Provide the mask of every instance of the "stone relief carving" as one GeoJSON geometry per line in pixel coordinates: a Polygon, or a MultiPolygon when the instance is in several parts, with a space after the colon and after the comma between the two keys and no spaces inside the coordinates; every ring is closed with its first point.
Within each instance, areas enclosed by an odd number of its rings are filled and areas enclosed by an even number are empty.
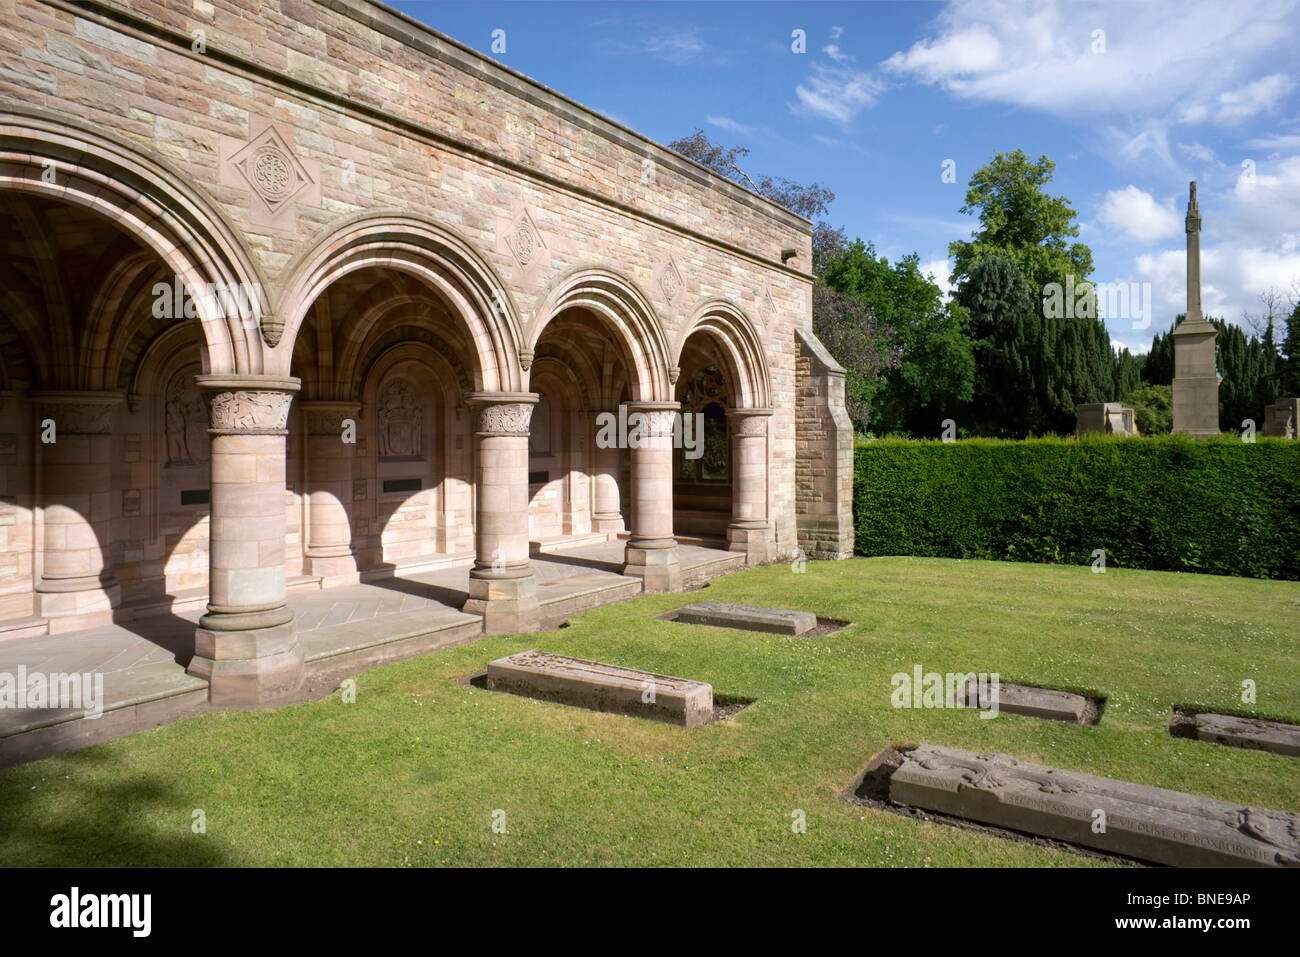
{"type": "Polygon", "coordinates": [[[208,397],[211,429],[219,431],[245,432],[282,431],[286,429],[289,411],[293,397],[291,393],[268,391],[241,391],[215,392],[208,397]]]}
{"type": "Polygon", "coordinates": [[[423,412],[417,393],[409,381],[397,378],[390,381],[381,391],[379,398],[379,453],[381,457],[417,457],[421,455],[422,417],[423,412]]]}
{"type": "Polygon", "coordinates": [[[547,456],[551,454],[551,412],[550,403],[545,395],[541,395],[530,421],[530,437],[529,446],[533,454],[547,456]]]}
{"type": "Polygon", "coordinates": [[[764,415],[748,414],[742,409],[730,410],[736,420],[736,433],[740,435],[757,436],[762,436],[766,434],[768,416],[764,415]]]}
{"type": "Polygon", "coordinates": [[[209,456],[207,432],[208,422],[202,398],[193,379],[194,369],[185,369],[173,376],[168,386],[165,397],[165,433],[167,457],[165,468],[188,468],[207,461],[209,456]]]}
{"type": "Polygon", "coordinates": [[[518,435],[528,435],[533,407],[532,403],[503,403],[479,406],[476,431],[486,433],[518,435]]]}
{"type": "Polygon", "coordinates": [[[271,214],[278,213],[285,204],[313,183],[312,178],[285,141],[273,127],[268,127],[232,157],[230,162],[240,173],[271,214]]]}
{"type": "Polygon", "coordinates": [[[112,415],[114,406],[110,404],[91,402],[67,402],[47,403],[40,405],[40,416],[42,420],[48,418],[54,420],[57,431],[67,434],[88,434],[103,435],[112,433],[112,415]]]}
{"type": "Polygon", "coordinates": [[[674,259],[670,257],[660,277],[660,286],[666,298],[671,302],[682,290],[684,286],[684,282],[678,269],[674,259]]]}

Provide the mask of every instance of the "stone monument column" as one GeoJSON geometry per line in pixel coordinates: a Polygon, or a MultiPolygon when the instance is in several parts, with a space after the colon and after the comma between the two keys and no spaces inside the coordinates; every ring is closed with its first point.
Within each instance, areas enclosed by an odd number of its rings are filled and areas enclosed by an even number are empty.
{"type": "Polygon", "coordinates": [[[1218,330],[1202,316],[1201,304],[1199,235],[1201,224],[1195,181],[1190,184],[1190,196],[1185,222],[1187,250],[1187,307],[1185,319],[1174,329],[1175,374],[1172,385],[1172,432],[1184,432],[1194,436],[1213,436],[1219,433],[1218,408],[1219,379],[1217,373],[1215,342],[1218,330]]]}
{"type": "Polygon", "coordinates": [[[592,451],[593,514],[592,519],[592,528],[594,532],[604,533],[611,540],[625,529],[620,509],[618,478],[620,463],[620,450],[616,443],[611,447],[603,448],[595,439],[601,432],[596,422],[597,416],[593,416],[592,425],[593,444],[592,451]]]}
{"type": "Polygon", "coordinates": [[[352,544],[351,514],[353,467],[356,443],[344,442],[344,420],[353,420],[355,432],[360,406],[352,402],[312,401],[301,403],[305,421],[306,481],[308,496],[306,545],[305,555],[308,574],[321,577],[323,587],[358,582],[359,576],[352,544]]]}
{"type": "Polygon", "coordinates": [[[300,380],[268,376],[200,375],[195,379],[208,404],[211,464],[209,605],[196,630],[195,653],[187,672],[209,680],[211,703],[226,706],[254,706],[289,695],[302,683],[303,658],[292,613],[286,602],[285,573],[285,450],[289,410],[300,380]]]}
{"type": "Polygon", "coordinates": [[[682,573],[673,530],[673,423],[679,407],[679,402],[634,401],[626,403],[631,461],[631,534],[625,549],[624,574],[642,578],[645,592],[676,591],[682,586],[682,573]],[[636,447],[632,447],[634,437],[637,441],[636,447]]]}
{"type": "Polygon", "coordinates": [[[37,486],[42,517],[39,579],[36,585],[36,614],[49,620],[50,634],[87,627],[103,620],[120,601],[120,588],[106,560],[112,515],[113,415],[125,399],[121,394],[101,392],[35,392],[30,395],[37,409],[37,486]]]}
{"type": "Polygon", "coordinates": [[[532,411],[539,398],[536,393],[502,392],[472,392],[467,399],[474,412],[477,443],[476,521],[475,528],[476,558],[469,575],[468,598],[462,610],[482,615],[486,634],[537,630],[539,619],[535,577],[529,559],[528,500],[529,430],[532,411]]]}
{"type": "Polygon", "coordinates": [[[774,411],[769,408],[743,408],[728,410],[728,422],[732,439],[731,467],[733,471],[732,500],[732,519],[726,531],[730,550],[746,553],[746,564],[755,565],[771,560],[773,550],[772,529],[767,510],[768,446],[768,423],[774,411]]]}

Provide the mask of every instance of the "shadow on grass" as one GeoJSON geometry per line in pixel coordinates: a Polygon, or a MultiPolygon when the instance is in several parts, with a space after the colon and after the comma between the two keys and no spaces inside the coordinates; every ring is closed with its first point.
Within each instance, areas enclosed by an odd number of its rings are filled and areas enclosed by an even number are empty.
{"type": "Polygon", "coordinates": [[[13,767],[0,772],[0,867],[42,867],[221,866],[234,863],[225,847],[211,834],[192,833],[194,798],[185,797],[155,774],[145,771],[123,772],[117,755],[105,747],[93,747],[45,761],[13,767]],[[168,822],[164,833],[157,828],[160,812],[168,822]]]}

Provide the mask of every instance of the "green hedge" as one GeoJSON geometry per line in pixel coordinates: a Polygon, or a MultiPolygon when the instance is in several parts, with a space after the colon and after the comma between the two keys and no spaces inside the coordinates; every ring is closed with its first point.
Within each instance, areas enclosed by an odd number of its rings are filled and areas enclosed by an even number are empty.
{"type": "Polygon", "coordinates": [[[1134,438],[1098,437],[1017,441],[974,439],[954,442],[886,440],[858,443],[855,452],[855,549],[862,555],[907,555],[1091,564],[1094,549],[1105,549],[1107,566],[1181,571],[1300,580],[1300,441],[1261,439],[1249,445],[1234,437],[1195,441],[1182,436],[1134,438]]]}

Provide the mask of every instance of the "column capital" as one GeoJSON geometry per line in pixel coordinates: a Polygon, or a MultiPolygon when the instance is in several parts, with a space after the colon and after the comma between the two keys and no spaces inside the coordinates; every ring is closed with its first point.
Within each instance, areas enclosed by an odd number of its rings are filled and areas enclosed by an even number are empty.
{"type": "Polygon", "coordinates": [[[735,408],[727,410],[728,418],[734,420],[736,428],[733,433],[739,436],[747,436],[760,437],[766,435],[768,419],[775,413],[772,408],[756,408],[735,408]]]}
{"type": "Polygon", "coordinates": [[[476,433],[481,436],[502,435],[528,436],[532,411],[540,397],[537,393],[525,392],[470,392],[465,395],[466,404],[475,410],[476,433]]]}
{"type": "Polygon", "coordinates": [[[52,418],[58,431],[67,434],[84,434],[101,435],[112,434],[112,412],[125,402],[125,394],[114,392],[71,391],[45,390],[29,392],[27,397],[36,406],[39,419],[52,418]]]}
{"type": "Polygon", "coordinates": [[[286,434],[289,411],[294,395],[300,388],[300,380],[295,377],[244,375],[199,375],[194,378],[209,405],[209,434],[286,434]]]}

